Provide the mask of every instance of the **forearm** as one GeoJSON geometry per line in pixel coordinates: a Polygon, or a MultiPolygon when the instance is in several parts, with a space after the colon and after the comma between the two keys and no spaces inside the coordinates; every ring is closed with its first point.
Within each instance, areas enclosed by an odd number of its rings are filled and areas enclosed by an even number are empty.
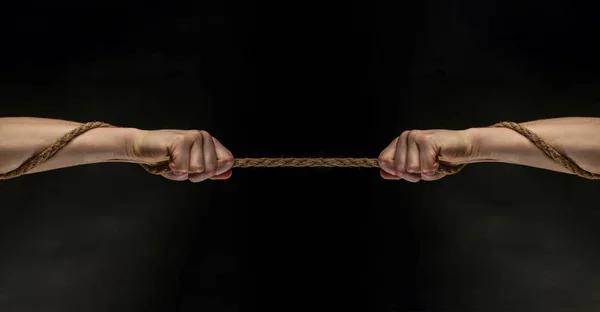
{"type": "MultiPolygon", "coordinates": [[[[570,117],[562,118],[539,120],[520,124],[533,132],[563,155],[568,156],[582,168],[593,173],[600,173],[600,118],[570,117]]],[[[511,129],[499,128],[473,128],[466,130],[473,138],[476,157],[475,162],[498,162],[522,165],[550,170],[567,173],[571,172],[555,162],[525,137],[511,129]]]]}
{"type": "MultiPolygon", "coordinates": [[[[61,120],[23,117],[14,117],[10,118],[0,118],[0,173],[5,173],[15,169],[28,159],[44,150],[70,131],[81,125],[80,123],[61,120]]],[[[38,172],[73,166],[105,162],[132,162],[128,149],[134,137],[139,130],[131,128],[97,128],[89,131],[77,137],[45,162],[36,167],[28,173],[38,172]]]]}

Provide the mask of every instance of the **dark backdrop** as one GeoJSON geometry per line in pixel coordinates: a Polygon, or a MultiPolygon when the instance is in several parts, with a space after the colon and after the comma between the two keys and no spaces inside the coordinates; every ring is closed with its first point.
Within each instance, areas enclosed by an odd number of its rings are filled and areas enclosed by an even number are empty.
{"type": "MultiPolygon", "coordinates": [[[[162,180],[131,164],[99,164],[31,175],[0,183],[0,311],[261,311],[550,310],[600,307],[600,240],[597,183],[558,173],[501,164],[477,164],[439,182],[414,184],[381,180],[376,169],[238,169],[229,181],[194,184],[162,180]]],[[[0,116],[33,116],[84,121],[100,120],[117,125],[147,129],[171,128],[208,130],[239,157],[375,157],[402,130],[436,128],[463,129],[507,120],[518,121],[565,116],[600,116],[600,92],[597,6],[590,1],[427,1],[391,5],[391,1],[301,2],[203,1],[179,6],[133,3],[71,4],[55,2],[22,9],[2,9],[0,116]]]]}

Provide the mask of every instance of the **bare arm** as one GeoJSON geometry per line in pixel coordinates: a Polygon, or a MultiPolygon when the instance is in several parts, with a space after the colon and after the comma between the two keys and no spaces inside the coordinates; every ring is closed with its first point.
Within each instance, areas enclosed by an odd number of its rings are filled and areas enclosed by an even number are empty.
{"type": "MultiPolygon", "coordinates": [[[[582,168],[593,173],[600,173],[600,118],[573,117],[561,118],[532,121],[520,124],[536,134],[559,152],[575,161],[582,168]]],[[[497,162],[522,165],[550,170],[567,173],[571,172],[555,162],[526,138],[513,130],[502,128],[472,128],[465,131],[473,138],[473,143],[475,158],[474,162],[497,162]]]]}
{"type": "MultiPolygon", "coordinates": [[[[166,178],[177,181],[201,182],[207,179],[224,180],[230,177],[234,158],[230,151],[206,131],[196,130],[144,130],[133,128],[124,128],[113,127],[92,129],[76,137],[49,159],[27,173],[33,173],[80,165],[107,162],[122,162],[146,164],[153,164],[168,161],[171,171],[162,175],[166,178]]],[[[30,158],[38,154],[69,132],[83,124],[69,121],[39,118],[15,117],[13,118],[0,118],[0,173],[7,173],[17,168],[30,158]]]]}
{"type": "MultiPolygon", "coordinates": [[[[15,169],[29,158],[37,154],[52,144],[68,132],[81,125],[75,122],[51,119],[23,117],[12,117],[10,118],[0,118],[0,172],[4,173],[15,169]]],[[[47,161],[34,168],[30,173],[80,165],[104,162],[134,162],[128,152],[135,136],[139,134],[140,130],[131,128],[99,128],[88,131],[76,138],[47,161]]]]}
{"type": "MultiPolygon", "coordinates": [[[[406,135],[409,140],[417,140],[436,149],[440,160],[461,163],[490,162],[501,162],[528,166],[568,173],[570,172],[554,162],[526,138],[510,129],[496,128],[473,128],[463,131],[412,131],[415,135],[406,135]],[[428,137],[425,141],[421,137],[428,137]]],[[[132,128],[101,128],[91,130],[76,138],[49,160],[37,167],[32,172],[38,172],[79,165],[106,162],[146,162],[140,158],[139,142],[145,142],[149,132],[132,128]]],[[[43,150],[65,134],[81,124],[75,122],[38,118],[16,117],[14,118],[0,118],[0,172],[7,172],[16,168],[29,158],[43,150]]],[[[581,168],[594,173],[600,173],[600,118],[568,117],[527,122],[522,125],[531,130],[560,152],[574,160],[581,168]]],[[[160,139],[158,144],[152,140],[152,158],[161,161],[169,159],[170,149],[174,146],[172,142],[191,142],[199,137],[197,131],[164,130],[155,132],[151,137],[160,139]]],[[[226,159],[233,158],[226,149],[216,142],[219,146],[216,151],[223,150],[226,159]]],[[[388,148],[397,149],[395,143],[388,148]]],[[[393,160],[394,156],[391,152],[389,161],[393,160]]],[[[402,167],[410,162],[402,161],[402,167]]],[[[386,161],[386,157],[381,157],[382,162],[386,161]]],[[[191,164],[183,167],[198,166],[191,164]]],[[[190,159],[186,157],[183,163],[190,159]]],[[[149,152],[142,152],[144,156],[149,152]]],[[[393,173],[395,169],[388,170],[393,173]]]]}
{"type": "MultiPolygon", "coordinates": [[[[393,180],[402,179],[411,182],[439,180],[447,175],[438,171],[440,161],[453,165],[487,162],[497,162],[521,165],[573,174],[548,156],[527,138],[512,129],[496,127],[472,128],[464,130],[407,130],[397,137],[381,153],[378,159],[381,169],[381,175],[384,179],[393,180]]],[[[570,117],[532,121],[520,124],[530,130],[564,156],[568,157],[585,170],[600,175],[600,118],[570,117]]]]}

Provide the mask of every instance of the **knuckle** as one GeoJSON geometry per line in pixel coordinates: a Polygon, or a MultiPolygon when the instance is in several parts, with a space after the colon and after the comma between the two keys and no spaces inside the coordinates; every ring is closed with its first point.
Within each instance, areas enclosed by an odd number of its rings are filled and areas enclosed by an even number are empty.
{"type": "Polygon", "coordinates": [[[194,141],[198,140],[202,140],[203,138],[201,131],[195,130],[193,130],[189,132],[189,134],[190,138],[194,140],[194,141]]]}
{"type": "Polygon", "coordinates": [[[199,135],[208,137],[212,137],[211,136],[207,131],[203,130],[200,130],[198,131],[199,135]]]}
{"type": "Polygon", "coordinates": [[[409,164],[408,166],[407,164],[406,171],[410,173],[414,173],[418,172],[420,168],[418,168],[420,167],[414,164],[409,164]]]}
{"type": "Polygon", "coordinates": [[[416,142],[420,144],[428,144],[430,141],[431,143],[431,138],[432,138],[431,134],[428,134],[422,133],[417,137],[416,138],[416,142]]]}
{"type": "Polygon", "coordinates": [[[217,165],[214,163],[209,163],[208,165],[207,163],[204,169],[204,173],[208,174],[209,175],[214,175],[216,173],[217,169],[217,165]]]}
{"type": "Polygon", "coordinates": [[[395,173],[398,175],[405,175],[407,173],[404,167],[402,166],[398,166],[393,169],[395,169],[395,173]]]}
{"type": "Polygon", "coordinates": [[[188,143],[198,141],[202,141],[202,137],[201,133],[197,130],[189,130],[182,134],[182,136],[184,141],[188,143]]]}
{"type": "Polygon", "coordinates": [[[190,169],[191,172],[200,173],[204,171],[205,169],[203,165],[199,164],[192,164],[189,169],[190,169]]]}
{"type": "Polygon", "coordinates": [[[411,140],[417,142],[421,142],[423,139],[425,135],[424,134],[421,130],[411,130],[411,132],[409,134],[409,140],[411,140]]]}

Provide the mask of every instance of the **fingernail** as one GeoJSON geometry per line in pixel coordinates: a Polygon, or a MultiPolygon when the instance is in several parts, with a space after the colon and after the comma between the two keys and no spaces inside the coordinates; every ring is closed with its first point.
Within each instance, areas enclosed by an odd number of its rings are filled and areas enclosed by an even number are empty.
{"type": "Polygon", "coordinates": [[[424,174],[430,176],[435,174],[435,171],[427,171],[429,172],[424,172],[424,174]]]}
{"type": "Polygon", "coordinates": [[[186,172],[178,171],[173,171],[173,174],[179,176],[186,174],[184,173],[186,172]]]}

